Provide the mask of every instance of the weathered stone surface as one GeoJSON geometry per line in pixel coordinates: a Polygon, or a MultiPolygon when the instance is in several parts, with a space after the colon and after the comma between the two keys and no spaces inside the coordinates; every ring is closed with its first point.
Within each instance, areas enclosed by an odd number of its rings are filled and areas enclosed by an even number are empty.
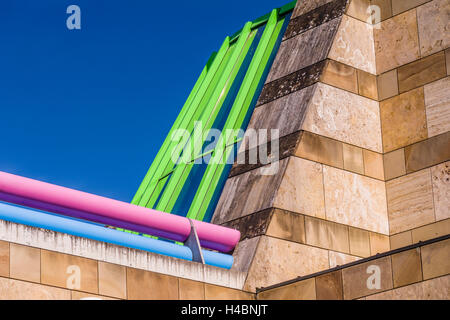
{"type": "Polygon", "coordinates": [[[435,0],[417,8],[417,15],[419,31],[419,36],[420,48],[422,56],[426,56],[433,53],[440,51],[449,47],[450,45],[450,25],[449,21],[450,9],[450,3],[446,0],[435,0]]]}
{"type": "Polygon", "coordinates": [[[316,287],[314,277],[303,281],[296,282],[292,284],[269,290],[262,292],[258,294],[258,300],[316,300],[316,287]]]}
{"type": "Polygon", "coordinates": [[[390,241],[389,236],[379,234],[371,232],[370,233],[370,254],[371,256],[382,253],[390,251],[390,241]]]}
{"type": "Polygon", "coordinates": [[[383,155],[379,153],[373,152],[365,149],[363,150],[364,166],[364,174],[370,177],[375,178],[380,180],[384,180],[384,172],[383,155]]]}
{"type": "Polygon", "coordinates": [[[98,262],[93,260],[59,253],[45,250],[41,250],[41,283],[54,286],[98,294],[98,262]],[[79,274],[80,281],[76,280],[79,274]]]}
{"type": "Polygon", "coordinates": [[[321,276],[316,277],[316,292],[317,300],[342,300],[343,298],[342,273],[342,270],[334,272],[328,273],[321,276]]]}
{"type": "Polygon", "coordinates": [[[127,268],[127,295],[129,300],[178,300],[179,296],[179,291],[178,278],[156,273],[146,271],[132,268],[127,268]]]}
{"type": "Polygon", "coordinates": [[[384,182],[330,167],[324,165],[325,206],[327,219],[339,223],[383,234],[389,234],[388,217],[386,207],[386,199],[385,186],[384,182]]]}
{"type": "Polygon", "coordinates": [[[40,249],[30,247],[11,243],[10,246],[10,276],[13,278],[26,281],[35,282],[39,283],[41,276],[41,264],[40,249]]]}
{"type": "Polygon", "coordinates": [[[346,14],[359,20],[366,22],[369,20],[370,14],[368,11],[370,4],[370,0],[353,0],[349,3],[346,14]]]}
{"type": "Polygon", "coordinates": [[[364,230],[349,227],[349,232],[350,254],[361,257],[369,257],[370,255],[370,243],[369,232],[364,230]]]}
{"type": "Polygon", "coordinates": [[[392,266],[394,287],[399,287],[403,286],[417,282],[422,281],[422,271],[420,253],[420,248],[414,249],[402,252],[392,255],[392,266]]]}
{"type": "Polygon", "coordinates": [[[337,62],[333,60],[327,60],[326,66],[322,74],[321,79],[322,82],[357,94],[358,92],[358,80],[357,73],[356,69],[341,63],[337,62]]]}
{"type": "Polygon", "coordinates": [[[262,238],[248,275],[244,290],[251,292],[255,292],[256,288],[267,287],[285,281],[293,279],[299,276],[303,276],[324,270],[329,268],[328,255],[328,251],[323,249],[316,248],[305,245],[264,236],[262,238]]]}
{"type": "Polygon", "coordinates": [[[254,257],[259,241],[261,237],[260,236],[244,240],[238,243],[233,253],[234,262],[231,270],[241,273],[245,274],[245,278],[246,277],[254,257]]]}
{"type": "Polygon", "coordinates": [[[416,60],[420,58],[420,53],[418,39],[418,33],[416,15],[416,10],[411,10],[380,23],[380,29],[374,28],[375,49],[377,74],[383,73],[397,67],[416,60]]]}
{"type": "Polygon", "coordinates": [[[381,153],[382,151],[379,106],[377,102],[319,82],[317,86],[316,91],[308,108],[303,127],[304,130],[328,137],[374,151],[381,153]]]}
{"type": "Polygon", "coordinates": [[[402,176],[406,174],[405,157],[404,152],[404,148],[402,148],[391,152],[384,155],[384,160],[385,180],[390,180],[402,176]]]}
{"type": "Polygon", "coordinates": [[[407,231],[393,235],[391,235],[390,240],[390,245],[392,250],[405,247],[410,245],[413,244],[412,237],[412,232],[410,231],[407,231]]]}
{"type": "Polygon", "coordinates": [[[362,258],[346,254],[333,251],[329,251],[329,260],[330,268],[334,268],[334,267],[346,265],[346,264],[354,262],[361,259],[362,258]]]}
{"type": "Polygon", "coordinates": [[[223,225],[230,228],[235,229],[240,231],[241,235],[241,241],[246,239],[250,239],[258,236],[266,234],[267,229],[272,218],[274,209],[273,208],[269,208],[256,213],[251,214],[225,223],[223,225]]]}
{"type": "Polygon", "coordinates": [[[420,170],[423,168],[429,167],[440,163],[446,161],[450,159],[450,132],[445,133],[412,145],[405,148],[405,153],[406,169],[407,173],[408,173],[420,170]]]}
{"type": "Polygon", "coordinates": [[[388,204],[390,229],[391,234],[395,234],[434,222],[435,221],[434,212],[430,169],[426,169],[421,171],[398,178],[387,182],[386,184],[388,204]]]}
{"type": "Polygon", "coordinates": [[[445,56],[444,52],[439,52],[439,53],[432,55],[398,68],[398,77],[400,94],[402,93],[445,77],[446,73],[445,56]]]}
{"type": "Polygon", "coordinates": [[[275,162],[286,158],[294,154],[299,141],[301,138],[303,133],[302,131],[298,131],[283,137],[278,140],[271,140],[266,144],[260,144],[259,146],[243,151],[245,149],[249,147],[252,143],[244,144],[246,137],[244,140],[239,151],[238,159],[233,166],[228,177],[230,178],[261,167],[269,164],[273,166],[276,166],[275,162]],[[275,155],[277,151],[273,153],[272,152],[273,141],[277,141],[278,143],[278,157],[275,155]],[[261,159],[263,155],[265,159],[261,159]]]}
{"type": "Polygon", "coordinates": [[[373,74],[376,74],[375,51],[374,47],[373,28],[371,25],[348,16],[344,15],[343,17],[329,54],[329,58],[346,64],[373,74]]]}
{"type": "Polygon", "coordinates": [[[244,216],[253,213],[272,207],[278,189],[280,185],[289,159],[282,160],[278,163],[279,167],[276,175],[262,175],[261,172],[265,167],[250,171],[235,177],[228,179],[225,186],[215,211],[212,222],[216,224],[221,224],[244,216]],[[248,195],[252,195],[250,198],[248,195]]]}
{"type": "Polygon", "coordinates": [[[358,90],[359,94],[366,97],[374,100],[378,100],[378,98],[377,77],[374,75],[363,71],[358,69],[357,71],[358,77],[358,90]]]}
{"type": "Polygon", "coordinates": [[[346,299],[353,299],[358,298],[382,291],[388,290],[393,288],[392,276],[391,257],[386,257],[371,261],[348,268],[342,270],[343,281],[344,297],[346,299]],[[380,280],[380,289],[368,286],[368,282],[371,283],[369,279],[374,273],[373,267],[379,267],[380,273],[379,272],[380,280]]]}
{"type": "Polygon", "coordinates": [[[429,84],[424,87],[425,103],[427,120],[428,136],[431,137],[450,131],[450,76],[429,84]]]}
{"type": "Polygon", "coordinates": [[[337,18],[314,28],[302,33],[297,36],[284,41],[281,45],[274,62],[266,83],[273,81],[325,59],[328,53],[341,18],[337,18]]]}
{"type": "Polygon", "coordinates": [[[431,168],[431,176],[432,182],[435,212],[436,220],[438,221],[450,218],[450,162],[447,162],[431,168]]]}
{"type": "Polygon", "coordinates": [[[312,65],[281,78],[265,84],[258,100],[256,107],[260,106],[290,94],[294,92],[305,88],[311,86],[320,80],[321,75],[326,63],[326,60],[322,60],[312,65]]]}
{"type": "Polygon", "coordinates": [[[397,15],[401,13],[409,10],[430,1],[431,0],[392,0],[392,3],[393,15],[397,15]]]}
{"type": "Polygon", "coordinates": [[[179,279],[179,299],[182,300],[204,300],[205,298],[205,284],[201,282],[194,281],[185,279],[179,279]]]}
{"type": "Polygon", "coordinates": [[[323,186],[322,165],[311,161],[295,157],[290,157],[284,177],[279,188],[273,204],[275,207],[311,216],[321,217],[325,218],[325,212],[323,186]]]}
{"type": "Polygon", "coordinates": [[[71,291],[71,300],[109,300],[109,301],[114,300],[118,300],[120,299],[113,298],[106,296],[96,295],[88,293],[76,291],[71,291]]]}
{"type": "Polygon", "coordinates": [[[126,299],[127,292],[126,273],[126,267],[103,262],[99,262],[98,265],[99,290],[99,294],[108,296],[115,297],[122,299],[126,299]]]}
{"type": "MultiPolygon", "coordinates": [[[[371,0],[371,5],[374,5],[379,7],[381,16],[380,17],[381,21],[384,21],[385,20],[392,17],[392,5],[391,0],[371,0]]],[[[379,23],[380,21],[375,21],[375,19],[371,19],[373,20],[372,23],[375,24],[379,23]]]]}
{"type": "Polygon", "coordinates": [[[381,101],[395,96],[399,94],[398,81],[397,69],[396,69],[389,71],[378,76],[377,80],[378,88],[379,100],[381,101]]]}
{"type": "MultiPolygon", "coordinates": [[[[295,132],[299,130],[303,122],[306,110],[315,90],[315,86],[310,86],[306,88],[288,95],[256,108],[252,116],[247,130],[256,129],[254,130],[266,129],[270,131],[272,129],[279,129],[279,136],[282,137],[295,132]]],[[[266,143],[266,141],[258,141],[258,144],[266,143]]]]}
{"type": "Polygon", "coordinates": [[[305,217],[306,239],[306,243],[310,245],[323,248],[346,253],[350,253],[349,246],[349,231],[347,226],[331,222],[325,220],[308,217],[305,217]]]}
{"type": "Polygon", "coordinates": [[[273,211],[273,216],[267,231],[266,235],[299,243],[306,243],[305,228],[305,217],[302,215],[296,214],[285,210],[275,209],[273,211]]]}
{"type": "Polygon", "coordinates": [[[208,300],[254,300],[255,298],[254,294],[238,290],[222,287],[206,284],[205,287],[205,299],[208,300]]]}
{"type": "Polygon", "coordinates": [[[421,241],[425,241],[433,239],[450,234],[450,219],[445,219],[447,220],[440,221],[415,229],[411,231],[412,237],[411,235],[412,243],[417,243],[421,241]]]}
{"type": "Polygon", "coordinates": [[[388,152],[411,144],[423,140],[427,139],[427,129],[423,87],[416,89],[384,101],[380,102],[380,111],[382,127],[384,152],[388,152]]]}
{"type": "Polygon", "coordinates": [[[9,244],[8,242],[0,241],[0,277],[9,277],[10,263],[10,255],[9,244]]]}
{"type": "Polygon", "coordinates": [[[363,150],[360,148],[346,144],[343,144],[343,151],[344,169],[350,171],[361,174],[364,174],[364,169],[363,150]]]}
{"type": "Polygon", "coordinates": [[[428,245],[422,247],[421,252],[423,275],[424,280],[447,275],[450,273],[450,239],[438,242],[428,245]]]}
{"type": "Polygon", "coordinates": [[[343,168],[343,144],[339,141],[318,135],[305,131],[303,133],[297,149],[295,153],[296,156],[317,162],[336,167],[343,168]]]}
{"type": "Polygon", "coordinates": [[[283,40],[289,39],[306,31],[341,16],[344,12],[347,4],[347,0],[336,0],[315,9],[295,18],[291,19],[284,36],[283,40]]]}
{"type": "Polygon", "coordinates": [[[71,293],[69,290],[48,286],[22,281],[12,279],[0,278],[0,300],[71,300],[71,293]]]}

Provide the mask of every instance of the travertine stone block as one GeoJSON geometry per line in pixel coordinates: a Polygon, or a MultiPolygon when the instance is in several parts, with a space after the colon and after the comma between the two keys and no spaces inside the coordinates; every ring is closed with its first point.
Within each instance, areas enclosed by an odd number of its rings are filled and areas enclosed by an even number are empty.
{"type": "Polygon", "coordinates": [[[179,282],[179,299],[182,300],[204,300],[205,298],[205,284],[201,282],[194,281],[186,279],[181,279],[180,277],[179,282]]]}
{"type": "Polygon", "coordinates": [[[234,262],[231,270],[234,271],[241,272],[247,274],[251,265],[251,263],[256,252],[261,236],[260,236],[244,240],[239,242],[235,249],[233,253],[234,262]]]}
{"type": "Polygon", "coordinates": [[[268,76],[266,83],[273,81],[325,59],[328,53],[341,18],[338,18],[302,33],[297,36],[282,42],[272,67],[271,71],[268,76]]]}
{"type": "Polygon", "coordinates": [[[270,290],[261,292],[258,296],[258,300],[316,300],[316,291],[315,278],[311,278],[306,280],[300,281],[295,283],[270,290]]]}
{"type": "Polygon", "coordinates": [[[374,75],[358,69],[357,71],[358,77],[358,90],[359,94],[366,97],[374,100],[378,100],[378,98],[377,77],[374,75]]]}
{"type": "Polygon", "coordinates": [[[391,152],[384,155],[384,160],[385,180],[390,180],[402,176],[406,174],[405,157],[404,152],[404,148],[402,148],[391,152]]]}
{"type": "Polygon", "coordinates": [[[348,268],[342,269],[343,282],[344,299],[354,299],[358,298],[379,292],[391,289],[393,288],[391,258],[390,256],[371,261],[348,268]],[[372,280],[376,276],[380,276],[379,290],[372,280]]]}
{"type": "Polygon", "coordinates": [[[370,5],[370,0],[353,0],[349,3],[346,14],[364,22],[367,22],[370,16],[370,12],[368,12],[368,9],[370,5]]]}
{"type": "Polygon", "coordinates": [[[379,153],[373,152],[369,150],[364,149],[363,151],[364,165],[364,174],[367,176],[381,180],[384,180],[384,174],[383,155],[379,153]]]}
{"type": "Polygon", "coordinates": [[[71,294],[71,300],[118,300],[120,299],[112,298],[107,296],[103,296],[91,294],[83,292],[76,291],[72,291],[71,294]]]}
{"type": "Polygon", "coordinates": [[[406,12],[384,21],[380,23],[380,28],[374,28],[375,51],[377,74],[380,74],[400,66],[416,60],[420,58],[416,13],[415,9],[406,12]]]}
{"type": "Polygon", "coordinates": [[[419,31],[419,35],[420,47],[422,56],[426,56],[444,49],[448,48],[450,44],[449,20],[450,4],[447,0],[434,0],[426,4],[417,8],[417,15],[419,31]]]}
{"type": "Polygon", "coordinates": [[[41,283],[69,289],[78,290],[98,294],[98,270],[97,261],[79,257],[59,253],[45,250],[41,250],[41,283]]]}
{"type": "Polygon", "coordinates": [[[427,120],[428,136],[431,137],[450,131],[450,76],[429,84],[424,86],[425,103],[427,120]]]}
{"type": "Polygon", "coordinates": [[[397,15],[401,13],[421,5],[425,3],[431,1],[429,0],[392,0],[392,5],[393,15],[397,15]]]}
{"type": "Polygon", "coordinates": [[[120,298],[121,299],[126,299],[127,290],[126,289],[127,286],[126,281],[126,268],[123,266],[108,263],[99,261],[98,264],[99,290],[99,294],[102,295],[120,298]]]}
{"type": "Polygon", "coordinates": [[[405,247],[410,245],[413,244],[412,237],[412,232],[410,231],[404,231],[406,232],[399,233],[391,236],[390,239],[391,250],[393,250],[405,247]]]}
{"type": "Polygon", "coordinates": [[[16,279],[39,283],[41,278],[40,271],[41,273],[41,254],[40,249],[11,243],[10,246],[10,277],[16,279]]]}
{"type": "Polygon", "coordinates": [[[367,149],[381,153],[381,136],[379,110],[379,104],[375,101],[360,96],[322,83],[318,83],[316,90],[308,109],[302,129],[308,131],[367,149]]]}
{"type": "Polygon", "coordinates": [[[260,288],[265,287],[306,275],[325,270],[329,268],[328,255],[328,250],[313,247],[284,240],[263,236],[260,241],[257,251],[252,263],[246,282],[244,286],[244,290],[250,292],[255,292],[256,288],[260,288]]]}
{"type": "Polygon", "coordinates": [[[70,290],[63,289],[39,284],[16,280],[12,279],[0,278],[0,300],[71,300],[71,294],[70,290]]]}
{"type": "Polygon", "coordinates": [[[450,48],[445,50],[446,60],[447,71],[447,75],[450,75],[450,48]]]}
{"type": "Polygon", "coordinates": [[[407,173],[417,171],[423,168],[430,167],[450,159],[450,132],[442,134],[418,143],[409,146],[405,148],[405,155],[406,169],[407,173]]]}
{"type": "Polygon", "coordinates": [[[387,236],[371,232],[370,233],[370,254],[371,256],[382,253],[390,251],[390,241],[389,236],[387,236]]]}
{"type": "Polygon", "coordinates": [[[394,234],[398,233],[432,223],[435,221],[432,190],[430,169],[427,169],[386,182],[389,215],[390,233],[394,234]]]}
{"type": "Polygon", "coordinates": [[[399,94],[398,81],[397,69],[396,69],[389,71],[378,76],[377,79],[378,91],[379,97],[378,97],[380,101],[393,97],[399,94]]]}
{"type": "Polygon", "coordinates": [[[361,174],[365,174],[364,173],[363,150],[361,148],[353,146],[347,144],[343,144],[343,149],[344,169],[346,170],[361,174]]]}
{"type": "Polygon", "coordinates": [[[385,182],[330,167],[324,165],[325,204],[327,220],[387,235],[389,232],[386,204],[385,182]]]}
{"type": "Polygon", "coordinates": [[[422,281],[422,273],[420,253],[420,248],[414,249],[402,252],[392,255],[392,262],[393,276],[394,288],[403,286],[417,282],[422,281]]]}
{"type": "Polygon", "coordinates": [[[222,193],[213,217],[212,222],[216,224],[221,224],[242,217],[246,215],[264,210],[273,206],[273,202],[283,178],[286,167],[289,159],[287,158],[280,161],[277,174],[273,175],[262,175],[262,171],[265,167],[250,171],[240,175],[228,179],[222,193]],[[249,193],[253,196],[248,197],[249,193]]]}
{"type": "Polygon", "coordinates": [[[450,292],[448,289],[450,285],[450,276],[445,276],[443,277],[437,278],[422,282],[413,284],[403,287],[369,296],[368,295],[367,300],[450,300],[450,292]]]}
{"type": "Polygon", "coordinates": [[[132,268],[127,268],[127,295],[129,300],[177,300],[179,297],[179,293],[178,278],[156,273],[146,271],[132,268]]]}
{"type": "Polygon", "coordinates": [[[325,137],[321,136],[305,131],[302,136],[295,155],[299,157],[318,162],[328,165],[340,168],[343,168],[343,144],[339,141],[325,137]]]}
{"type": "Polygon", "coordinates": [[[450,218],[445,220],[434,223],[415,229],[411,231],[412,237],[412,243],[417,243],[420,241],[425,241],[433,239],[450,234],[450,218]]]}
{"type": "Polygon", "coordinates": [[[392,98],[385,100],[380,103],[380,112],[382,127],[384,153],[386,153],[422,140],[427,139],[427,129],[425,108],[424,101],[424,93],[423,88],[418,88],[413,90],[392,98]]]}
{"type": "Polygon", "coordinates": [[[338,224],[324,220],[309,217],[305,217],[306,241],[307,244],[314,246],[341,252],[348,253],[350,252],[349,247],[349,231],[347,226],[338,224]]]}
{"type": "Polygon", "coordinates": [[[9,243],[4,241],[0,241],[0,277],[9,277],[10,273],[9,271],[10,267],[10,256],[9,243]]]}
{"type": "Polygon", "coordinates": [[[346,264],[354,262],[361,259],[360,257],[350,255],[333,251],[329,251],[329,260],[330,268],[334,268],[334,267],[346,265],[346,264]]]}
{"type": "Polygon", "coordinates": [[[317,300],[342,300],[343,298],[342,273],[341,269],[338,271],[329,273],[316,277],[316,292],[317,300]]]}
{"type": "Polygon", "coordinates": [[[345,15],[343,17],[328,57],[332,59],[373,74],[376,74],[376,70],[373,26],[366,23],[345,15]]]}
{"type": "Polygon", "coordinates": [[[295,157],[291,157],[288,164],[282,181],[274,201],[274,207],[283,209],[311,216],[325,218],[325,210],[323,188],[323,184],[322,165],[311,161],[295,157]]]}
{"type": "Polygon", "coordinates": [[[447,162],[431,168],[431,177],[432,181],[435,212],[436,220],[438,221],[450,218],[450,162],[447,162]]]}
{"type": "Polygon", "coordinates": [[[274,213],[270,222],[266,235],[300,243],[306,243],[305,228],[305,216],[297,214],[283,210],[278,209],[274,209],[274,213]]]}
{"type": "MultiPolygon", "coordinates": [[[[253,130],[267,129],[269,135],[271,129],[278,129],[280,138],[299,130],[303,122],[306,110],[307,107],[314,93],[314,85],[306,88],[288,95],[256,108],[249,123],[247,130],[253,130]]],[[[258,139],[258,145],[268,142],[266,140],[258,139]]],[[[248,147],[255,147],[253,144],[248,147]]]]}
{"type": "Polygon", "coordinates": [[[443,51],[421,59],[400,67],[398,69],[398,77],[400,94],[401,93],[405,92],[432,82],[436,80],[444,78],[446,74],[445,55],[443,51]]]}
{"type": "MultiPolygon", "coordinates": [[[[392,17],[392,5],[391,0],[371,0],[371,5],[377,6],[380,8],[380,12],[381,16],[380,15],[381,21],[383,21],[391,17],[392,17]]],[[[379,23],[379,21],[374,21],[374,24],[379,23]]]]}
{"type": "Polygon", "coordinates": [[[450,239],[442,241],[421,247],[422,266],[423,270],[423,276],[424,280],[426,280],[437,277],[447,275],[450,273],[450,239]]]}
{"type": "Polygon", "coordinates": [[[321,77],[321,81],[327,84],[349,91],[358,94],[358,82],[357,73],[356,69],[341,63],[337,62],[333,60],[327,60],[327,63],[321,77]]]}
{"type": "Polygon", "coordinates": [[[350,254],[361,257],[366,257],[370,256],[370,247],[369,232],[363,230],[350,227],[349,232],[350,254]]]}

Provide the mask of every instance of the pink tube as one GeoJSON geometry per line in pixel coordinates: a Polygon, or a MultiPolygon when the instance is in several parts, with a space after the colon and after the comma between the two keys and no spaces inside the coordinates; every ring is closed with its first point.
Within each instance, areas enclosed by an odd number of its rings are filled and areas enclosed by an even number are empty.
{"type": "MultiPolygon", "coordinates": [[[[52,212],[74,216],[72,212],[80,212],[80,216],[89,217],[90,221],[99,222],[107,220],[113,222],[112,226],[128,225],[132,231],[131,226],[136,225],[137,230],[147,229],[156,231],[154,235],[164,236],[177,241],[185,241],[190,233],[190,223],[187,218],[162,212],[91,194],[22,177],[0,171],[0,200],[11,202],[28,206],[38,209],[58,208],[52,212]],[[13,199],[22,199],[19,203],[13,199]]],[[[199,221],[194,221],[200,241],[204,247],[225,252],[231,251],[239,241],[240,235],[239,231],[199,221]]]]}

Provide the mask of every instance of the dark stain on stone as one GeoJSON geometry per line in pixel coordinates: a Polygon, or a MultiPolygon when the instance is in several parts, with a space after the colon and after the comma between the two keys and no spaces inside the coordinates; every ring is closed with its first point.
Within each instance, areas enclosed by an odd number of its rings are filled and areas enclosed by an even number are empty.
{"type": "Polygon", "coordinates": [[[239,230],[241,233],[241,237],[240,241],[253,238],[258,236],[265,235],[270,222],[273,215],[274,210],[273,208],[269,208],[256,213],[251,214],[235,220],[227,222],[221,225],[231,228],[239,230]]]}

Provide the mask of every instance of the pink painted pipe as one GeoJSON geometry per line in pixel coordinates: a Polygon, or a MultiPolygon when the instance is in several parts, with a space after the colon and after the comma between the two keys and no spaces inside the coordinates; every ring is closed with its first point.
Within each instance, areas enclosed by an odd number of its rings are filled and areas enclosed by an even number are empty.
{"type": "MultiPolygon", "coordinates": [[[[59,186],[6,173],[0,171],[0,200],[39,209],[96,222],[162,237],[177,241],[185,242],[190,233],[190,223],[187,218],[158,211],[111,199],[59,186]]],[[[195,225],[202,247],[225,252],[233,250],[240,238],[240,231],[212,224],[194,220],[195,225]]]]}

